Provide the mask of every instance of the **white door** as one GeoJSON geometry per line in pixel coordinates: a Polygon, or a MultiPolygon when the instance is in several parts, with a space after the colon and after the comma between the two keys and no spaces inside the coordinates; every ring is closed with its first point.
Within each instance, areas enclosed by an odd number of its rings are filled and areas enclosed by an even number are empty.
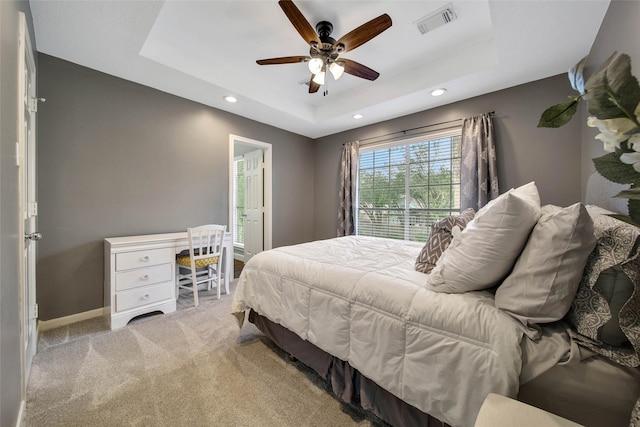
{"type": "Polygon", "coordinates": [[[20,72],[18,88],[19,92],[19,133],[17,166],[21,169],[19,173],[20,210],[22,217],[22,230],[24,238],[21,250],[23,258],[20,274],[22,285],[21,297],[22,301],[24,353],[23,358],[24,382],[28,377],[32,360],[36,350],[37,336],[36,274],[36,242],[42,236],[36,230],[37,209],[35,171],[36,155],[35,115],[37,110],[37,101],[35,92],[36,76],[35,61],[24,14],[22,14],[19,30],[20,34],[20,72]]]}
{"type": "Polygon", "coordinates": [[[264,220],[263,215],[264,211],[263,194],[264,189],[263,184],[263,150],[256,150],[245,155],[245,209],[244,260],[245,264],[252,257],[263,250],[263,226],[264,220]]]}

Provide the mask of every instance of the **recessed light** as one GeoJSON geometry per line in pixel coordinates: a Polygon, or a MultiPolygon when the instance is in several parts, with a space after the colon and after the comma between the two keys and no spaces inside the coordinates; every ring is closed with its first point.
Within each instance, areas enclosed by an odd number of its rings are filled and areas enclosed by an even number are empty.
{"type": "Polygon", "coordinates": [[[237,102],[237,98],[236,98],[233,96],[224,96],[223,99],[228,102],[233,103],[237,102]]]}
{"type": "Polygon", "coordinates": [[[361,114],[354,114],[353,117],[352,115],[353,119],[357,119],[355,120],[363,118],[363,115],[361,114]]]}
{"type": "Polygon", "coordinates": [[[440,96],[446,93],[447,91],[447,89],[443,88],[439,88],[432,91],[431,90],[431,95],[434,96],[440,96]]]}

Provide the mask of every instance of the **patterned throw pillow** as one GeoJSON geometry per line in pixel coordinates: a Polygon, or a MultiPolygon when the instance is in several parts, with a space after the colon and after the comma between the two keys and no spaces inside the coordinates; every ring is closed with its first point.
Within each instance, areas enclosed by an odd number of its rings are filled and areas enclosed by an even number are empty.
{"type": "Polygon", "coordinates": [[[434,268],[437,261],[450,244],[453,237],[453,229],[457,226],[461,230],[465,228],[468,223],[472,220],[475,215],[474,209],[468,208],[459,215],[447,217],[436,222],[431,225],[429,237],[416,260],[415,267],[416,270],[428,274],[434,268]]]}
{"type": "Polygon", "coordinates": [[[630,427],[640,427],[640,398],[639,398],[632,412],[631,416],[631,420],[629,426],[630,427]]]}
{"type": "Polygon", "coordinates": [[[574,339],[584,346],[622,365],[636,367],[640,365],[640,294],[640,229],[609,216],[610,212],[599,207],[588,205],[587,209],[594,222],[594,233],[598,239],[596,247],[588,259],[578,290],[567,317],[573,329],[570,333],[574,339]],[[617,267],[624,273],[623,280],[616,280],[613,286],[629,286],[629,280],[636,289],[621,307],[618,313],[612,312],[615,308],[606,294],[619,291],[609,289],[606,293],[598,287],[598,282],[606,278],[606,272],[613,267],[617,267]],[[622,346],[615,346],[603,341],[603,327],[617,317],[620,330],[630,343],[622,346]]]}

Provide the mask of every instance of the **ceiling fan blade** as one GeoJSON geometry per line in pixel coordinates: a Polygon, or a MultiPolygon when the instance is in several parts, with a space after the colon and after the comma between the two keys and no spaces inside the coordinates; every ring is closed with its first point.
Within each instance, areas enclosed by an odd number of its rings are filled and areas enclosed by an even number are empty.
{"type": "Polygon", "coordinates": [[[283,57],[257,60],[256,63],[260,65],[272,65],[285,64],[294,63],[305,62],[311,58],[308,56],[290,56],[288,57],[283,57]]]}
{"type": "Polygon", "coordinates": [[[280,0],[279,4],[282,9],[292,24],[308,45],[312,42],[316,42],[319,46],[321,44],[320,40],[314,29],[304,16],[291,0],[280,0]]]}
{"type": "Polygon", "coordinates": [[[320,87],[321,86],[313,81],[314,76],[312,73],[309,83],[309,93],[316,93],[319,89],[320,87]]]}
{"type": "Polygon", "coordinates": [[[379,73],[370,68],[363,65],[357,62],[348,59],[340,58],[339,62],[340,61],[344,63],[344,72],[361,78],[373,81],[377,79],[379,75],[379,73]]]}
{"type": "Polygon", "coordinates": [[[364,24],[348,33],[342,37],[334,44],[334,48],[341,44],[345,46],[342,52],[346,52],[352,50],[369,41],[387,29],[392,26],[392,21],[388,14],[384,14],[364,24]]]}

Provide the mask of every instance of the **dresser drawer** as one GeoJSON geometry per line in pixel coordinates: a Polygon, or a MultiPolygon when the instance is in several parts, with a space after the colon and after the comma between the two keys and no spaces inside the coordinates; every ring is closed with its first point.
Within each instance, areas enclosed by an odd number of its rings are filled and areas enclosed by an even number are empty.
{"type": "Polygon", "coordinates": [[[162,264],[175,261],[175,253],[173,248],[164,248],[160,249],[142,250],[133,252],[117,253],[115,256],[115,271],[121,271],[162,264]]]}
{"type": "Polygon", "coordinates": [[[161,265],[116,273],[115,282],[115,287],[116,291],[121,291],[138,287],[145,286],[168,281],[173,280],[172,268],[173,264],[169,263],[161,265]]]}
{"type": "Polygon", "coordinates": [[[157,302],[173,298],[175,294],[175,290],[173,281],[168,283],[158,284],[121,292],[118,292],[115,297],[116,312],[119,312],[143,306],[157,302]]]}

